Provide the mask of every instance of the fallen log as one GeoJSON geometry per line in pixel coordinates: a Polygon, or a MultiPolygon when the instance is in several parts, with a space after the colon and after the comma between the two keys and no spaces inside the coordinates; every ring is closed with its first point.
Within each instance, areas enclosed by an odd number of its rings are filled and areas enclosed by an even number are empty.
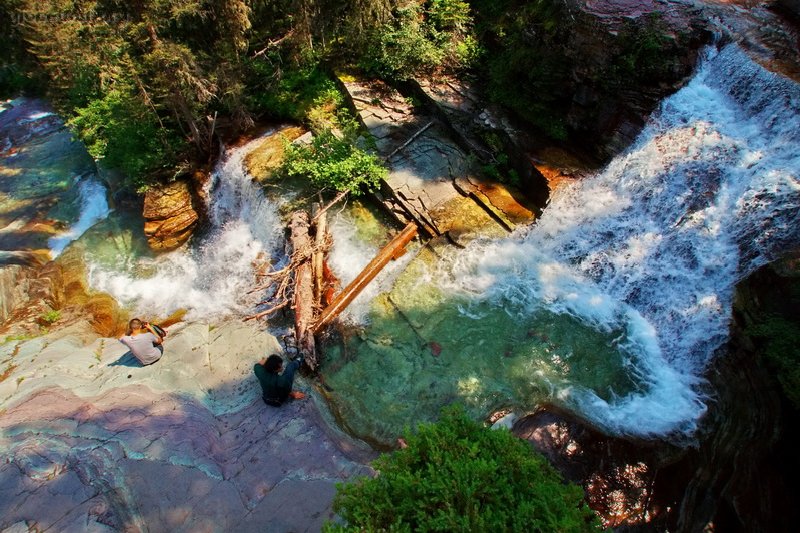
{"type": "Polygon", "coordinates": [[[318,364],[316,352],[316,345],[312,328],[315,321],[315,307],[313,269],[311,260],[313,253],[313,247],[310,235],[310,224],[308,214],[304,211],[297,211],[292,216],[290,223],[291,241],[293,249],[293,258],[299,255],[303,258],[295,263],[294,270],[294,283],[293,306],[295,317],[295,336],[299,353],[305,358],[305,363],[311,371],[315,370],[318,364]]]}
{"type": "Polygon", "coordinates": [[[342,292],[335,296],[330,305],[324,309],[319,318],[312,326],[312,332],[317,333],[327,324],[339,315],[382,269],[391,260],[399,257],[405,253],[405,248],[417,233],[417,227],[414,223],[410,223],[385,246],[370,262],[362,271],[342,292]]]}

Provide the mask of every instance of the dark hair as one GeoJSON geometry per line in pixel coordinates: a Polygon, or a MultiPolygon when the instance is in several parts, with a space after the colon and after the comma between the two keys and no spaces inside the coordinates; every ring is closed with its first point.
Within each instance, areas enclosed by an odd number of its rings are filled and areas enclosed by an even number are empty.
{"type": "Polygon", "coordinates": [[[280,355],[272,354],[267,359],[264,365],[266,371],[270,373],[277,374],[283,365],[283,361],[280,355]]]}
{"type": "Polygon", "coordinates": [[[128,324],[127,335],[131,335],[133,328],[134,330],[134,325],[138,324],[138,327],[135,329],[141,329],[143,323],[142,322],[139,318],[134,318],[130,320],[128,324]]]}

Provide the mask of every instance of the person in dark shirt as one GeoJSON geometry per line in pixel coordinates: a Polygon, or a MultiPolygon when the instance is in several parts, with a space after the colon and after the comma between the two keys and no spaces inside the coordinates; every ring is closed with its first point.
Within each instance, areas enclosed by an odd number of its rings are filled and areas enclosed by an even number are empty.
{"type": "Polygon", "coordinates": [[[259,381],[263,392],[262,397],[265,403],[278,408],[290,397],[294,399],[301,399],[305,397],[304,393],[292,390],[294,375],[304,361],[301,356],[288,364],[283,372],[283,360],[280,355],[273,354],[254,365],[254,372],[259,381]]]}

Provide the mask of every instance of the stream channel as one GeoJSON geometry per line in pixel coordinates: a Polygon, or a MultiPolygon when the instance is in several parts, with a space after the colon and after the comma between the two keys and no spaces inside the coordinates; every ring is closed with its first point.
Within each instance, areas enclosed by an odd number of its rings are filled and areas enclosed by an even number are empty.
{"type": "MultiPolygon", "coordinates": [[[[435,419],[441,406],[459,401],[478,419],[500,409],[525,414],[546,403],[561,406],[613,434],[661,437],[677,442],[690,441],[711,395],[701,376],[728,336],[734,284],[799,241],[800,173],[800,87],[752,63],[735,45],[707,51],[691,82],[661,103],[634,145],[593,176],[558,190],[538,221],[505,237],[488,236],[475,239],[464,248],[412,245],[410,252],[387,268],[339,319],[343,326],[327,338],[318,382],[335,415],[348,432],[377,446],[390,446],[406,426],[435,419]]],[[[281,207],[293,199],[290,194],[268,195],[244,170],[243,159],[263,138],[227,151],[208,182],[210,224],[181,249],[154,257],[141,236],[141,219],[110,210],[95,178],[87,178],[78,198],[85,216],[70,226],[73,234],[50,241],[54,255],[92,223],[102,219],[79,238],[85,245],[90,284],[143,316],[166,316],[177,309],[188,309],[186,320],[244,316],[252,312],[261,295],[247,293],[254,284],[254,265],[266,255],[277,268],[286,260],[281,207]]],[[[329,262],[344,284],[351,280],[395,231],[368,202],[352,202],[330,214],[334,244],[329,262]]],[[[264,322],[279,337],[287,328],[264,322]]]]}

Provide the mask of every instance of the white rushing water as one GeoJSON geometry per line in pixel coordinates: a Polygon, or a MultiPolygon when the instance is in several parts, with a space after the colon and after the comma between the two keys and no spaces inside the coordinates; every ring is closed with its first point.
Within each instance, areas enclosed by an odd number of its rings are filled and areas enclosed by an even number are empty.
{"type": "Polygon", "coordinates": [[[178,309],[187,309],[189,319],[215,317],[237,314],[250,314],[257,295],[246,294],[255,286],[255,267],[264,260],[272,257],[282,243],[283,229],[276,206],[266,198],[260,185],[254,182],[243,166],[243,158],[264,140],[259,138],[243,146],[229,150],[215,170],[208,185],[210,201],[208,208],[211,228],[200,241],[154,258],[141,258],[133,265],[123,268],[111,269],[95,264],[90,267],[90,282],[94,288],[107,292],[142,316],[164,316],[178,309]]]}
{"type": "Polygon", "coordinates": [[[710,49],[689,84],[663,102],[634,145],[595,176],[557,192],[538,224],[501,241],[477,243],[459,255],[454,268],[458,286],[476,299],[494,301],[522,319],[539,307],[570,314],[600,330],[626,330],[628,351],[636,355],[631,372],[646,383],[648,391],[606,401],[577,386],[559,393],[563,400],[610,430],[633,434],[692,433],[706,405],[697,385],[714,352],[727,340],[734,283],[800,240],[800,149],[800,88],[794,83],[762,69],[733,44],[719,51],[710,49]]]}
{"type": "Polygon", "coordinates": [[[80,178],[76,178],[80,208],[79,219],[64,232],[47,240],[52,256],[57,257],[69,243],[77,239],[97,222],[106,218],[111,211],[107,200],[107,188],[93,175],[80,178]]]}

